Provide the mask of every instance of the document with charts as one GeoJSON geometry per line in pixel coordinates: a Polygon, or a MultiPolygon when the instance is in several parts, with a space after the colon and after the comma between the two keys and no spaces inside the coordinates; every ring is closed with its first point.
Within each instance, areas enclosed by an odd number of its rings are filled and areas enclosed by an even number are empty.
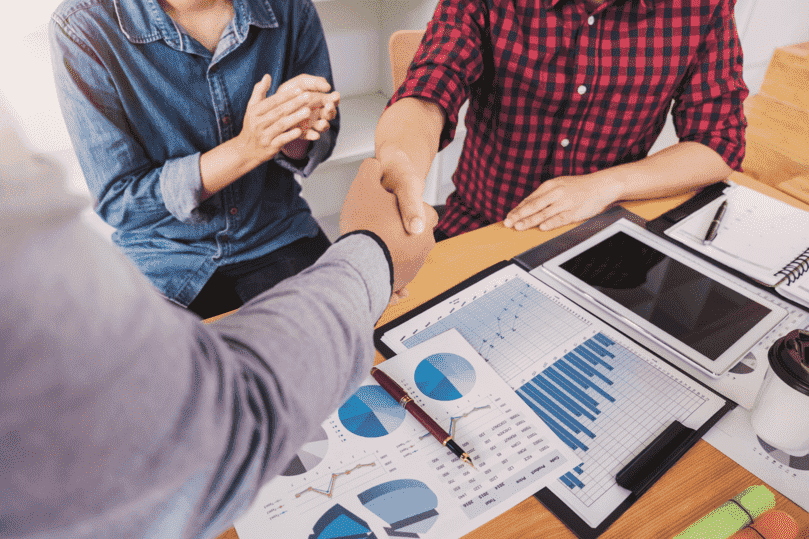
{"type": "Polygon", "coordinates": [[[397,354],[450,329],[456,329],[514,391],[584,462],[566,474],[559,474],[549,486],[551,491],[592,528],[596,528],[632,494],[615,483],[615,474],[675,420],[696,430],[727,404],[724,399],[675,369],[515,265],[508,265],[396,326],[384,332],[381,341],[397,354]]]}
{"type": "Polygon", "coordinates": [[[315,539],[409,537],[460,537],[499,515],[582,463],[573,451],[560,441],[457,332],[451,331],[408,350],[378,366],[402,386],[426,413],[445,428],[474,460],[475,469],[462,462],[432,436],[370,377],[323,425],[318,437],[303,447],[284,474],[272,480],[260,492],[250,510],[234,524],[240,539],[290,537],[315,539]]]}

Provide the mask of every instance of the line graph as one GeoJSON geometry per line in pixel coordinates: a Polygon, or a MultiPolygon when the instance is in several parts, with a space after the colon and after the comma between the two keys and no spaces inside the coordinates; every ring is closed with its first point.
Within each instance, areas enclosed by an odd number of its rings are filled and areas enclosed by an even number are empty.
{"type": "MultiPolygon", "coordinates": [[[[456,436],[455,435],[455,428],[456,422],[460,419],[464,418],[477,411],[485,409],[490,409],[491,407],[489,404],[484,406],[476,407],[462,415],[456,416],[450,418],[450,425],[448,430],[448,434],[452,437],[456,436]]],[[[430,433],[426,433],[418,438],[421,440],[432,435],[430,433]]]]}
{"type": "Polygon", "coordinates": [[[499,313],[495,315],[497,323],[497,329],[494,334],[490,339],[482,338],[482,341],[477,351],[481,356],[486,357],[485,353],[494,347],[497,337],[501,340],[505,340],[503,325],[504,322],[509,330],[515,333],[520,312],[524,307],[525,303],[531,300],[525,291],[531,286],[526,283],[524,287],[515,291],[517,295],[513,296],[509,299],[509,303],[502,307],[499,313]],[[490,344],[489,340],[495,341],[490,344]]]}
{"type": "Polygon", "coordinates": [[[355,470],[365,467],[373,467],[377,465],[375,462],[357,465],[353,468],[339,473],[332,474],[329,485],[327,489],[319,489],[311,486],[300,492],[295,494],[295,499],[300,497],[308,492],[312,492],[318,494],[331,498],[334,492],[334,489],[337,478],[342,476],[351,474],[355,470]]]}
{"type": "Polygon", "coordinates": [[[495,370],[502,378],[508,381],[536,363],[537,359],[543,357],[587,329],[592,323],[522,279],[518,277],[509,280],[471,301],[465,301],[454,307],[448,314],[430,322],[427,327],[400,341],[406,348],[411,348],[454,327],[495,370]]]}

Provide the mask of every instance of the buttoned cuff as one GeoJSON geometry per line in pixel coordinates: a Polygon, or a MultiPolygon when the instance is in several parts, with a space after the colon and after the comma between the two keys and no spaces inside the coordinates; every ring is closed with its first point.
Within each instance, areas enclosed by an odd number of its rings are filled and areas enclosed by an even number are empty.
{"type": "Polygon", "coordinates": [[[200,152],[192,155],[180,158],[168,160],[163,166],[160,175],[160,188],[167,210],[181,222],[192,224],[207,222],[208,218],[198,210],[201,201],[202,185],[200,167],[200,152]]]}
{"type": "Polygon", "coordinates": [[[333,258],[341,258],[348,262],[361,276],[369,292],[370,306],[373,317],[378,320],[389,303],[392,292],[393,267],[389,250],[383,241],[375,234],[369,231],[363,230],[346,234],[340,237],[318,261],[318,263],[325,262],[333,258]]]}
{"type": "Polygon", "coordinates": [[[313,143],[306,157],[300,160],[294,161],[287,157],[282,152],[278,152],[274,159],[283,168],[297,175],[304,177],[309,176],[314,169],[328,157],[333,146],[335,134],[333,128],[321,134],[320,138],[313,143]],[[305,163],[301,168],[300,163],[305,161],[305,163]]]}

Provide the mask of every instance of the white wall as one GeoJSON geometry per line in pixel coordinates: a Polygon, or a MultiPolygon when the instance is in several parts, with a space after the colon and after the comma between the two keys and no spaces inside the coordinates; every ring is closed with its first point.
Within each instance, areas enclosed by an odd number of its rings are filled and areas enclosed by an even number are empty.
{"type": "Polygon", "coordinates": [[[67,132],[58,104],[52,76],[47,30],[50,15],[58,4],[59,0],[37,0],[35,1],[10,3],[4,9],[12,11],[0,20],[0,68],[3,77],[0,81],[0,90],[17,114],[18,123],[25,132],[31,146],[35,151],[47,154],[59,162],[65,172],[66,184],[69,191],[87,197],[88,206],[81,216],[91,227],[108,239],[113,229],[104,223],[91,209],[91,199],[67,132]]]}
{"type": "Polygon", "coordinates": [[[379,60],[382,48],[380,28],[381,24],[379,4],[378,0],[337,0],[333,1],[317,1],[315,5],[326,35],[333,72],[335,87],[344,97],[367,94],[378,91],[381,81],[379,60]]]}

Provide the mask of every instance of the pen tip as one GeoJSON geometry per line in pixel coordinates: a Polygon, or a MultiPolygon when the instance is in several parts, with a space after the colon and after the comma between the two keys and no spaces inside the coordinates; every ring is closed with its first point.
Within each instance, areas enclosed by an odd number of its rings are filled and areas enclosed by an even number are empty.
{"type": "Polygon", "coordinates": [[[472,463],[472,459],[468,454],[464,453],[462,457],[461,457],[464,462],[468,464],[474,469],[476,469],[473,462],[472,463]]]}

